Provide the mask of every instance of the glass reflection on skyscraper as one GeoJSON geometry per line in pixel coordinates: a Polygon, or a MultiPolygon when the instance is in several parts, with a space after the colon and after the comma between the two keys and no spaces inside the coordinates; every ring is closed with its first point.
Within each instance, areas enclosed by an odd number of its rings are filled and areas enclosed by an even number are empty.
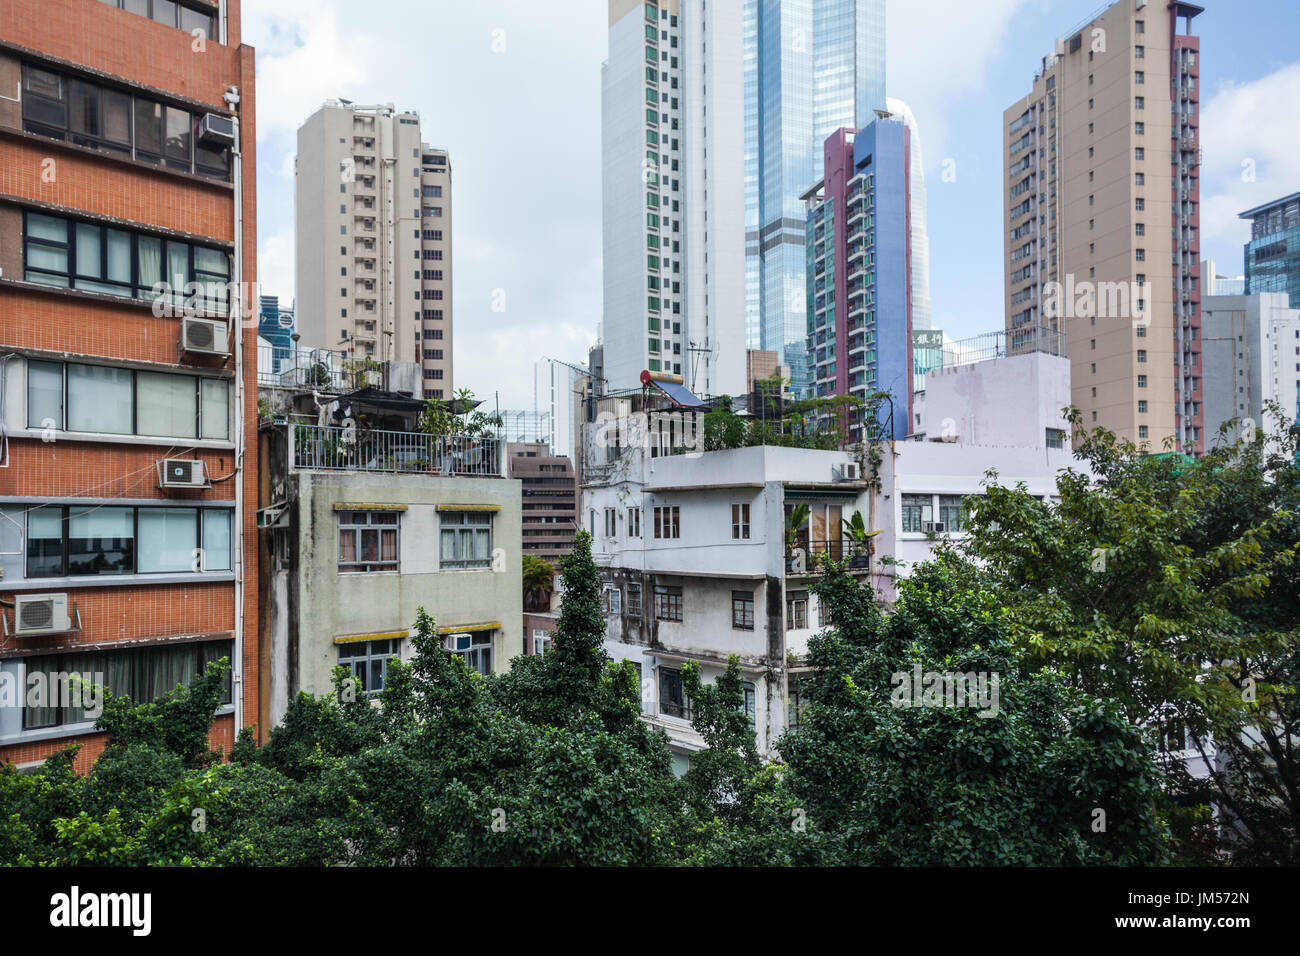
{"type": "Polygon", "coordinates": [[[746,323],[748,346],[780,351],[782,362],[790,366],[793,388],[802,391],[806,376],[806,318],[804,194],[821,176],[823,143],[836,128],[865,128],[875,117],[874,110],[885,109],[885,0],[745,0],[745,87],[746,323]]]}

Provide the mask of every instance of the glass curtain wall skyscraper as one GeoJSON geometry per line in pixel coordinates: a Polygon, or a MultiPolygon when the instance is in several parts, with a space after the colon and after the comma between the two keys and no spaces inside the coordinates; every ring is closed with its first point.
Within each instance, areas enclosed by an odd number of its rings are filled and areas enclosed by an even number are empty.
{"type": "Polygon", "coordinates": [[[822,147],[827,137],[839,128],[863,128],[875,119],[875,110],[885,110],[885,0],[744,0],[745,195],[746,235],[746,336],[749,347],[776,351],[791,370],[792,386],[801,392],[806,385],[806,273],[804,193],[821,177],[822,147]]]}

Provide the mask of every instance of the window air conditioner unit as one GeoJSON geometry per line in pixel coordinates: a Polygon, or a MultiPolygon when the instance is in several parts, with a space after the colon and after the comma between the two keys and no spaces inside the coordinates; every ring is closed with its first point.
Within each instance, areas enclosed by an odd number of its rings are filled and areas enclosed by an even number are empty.
{"type": "Polygon", "coordinates": [[[835,480],[840,481],[856,481],[861,479],[861,470],[859,462],[849,462],[835,466],[834,473],[835,480]]]}
{"type": "Polygon", "coordinates": [[[163,488],[203,488],[211,486],[206,472],[205,463],[201,460],[177,459],[163,459],[158,462],[159,476],[159,486],[163,488]]]}
{"type": "Polygon", "coordinates": [[[945,533],[945,522],[923,522],[923,533],[945,533]]]}
{"type": "Polygon", "coordinates": [[[235,138],[235,128],[233,119],[216,113],[206,113],[200,121],[198,128],[198,139],[201,143],[225,147],[233,147],[235,138]]]}
{"type": "Polygon", "coordinates": [[[195,353],[224,356],[229,354],[228,341],[228,327],[226,321],[186,317],[182,319],[182,346],[185,351],[195,353]]]}
{"type": "Polygon", "coordinates": [[[15,595],[15,619],[14,634],[20,636],[33,636],[65,633],[74,630],[69,610],[67,593],[46,593],[40,594],[15,595]]]}

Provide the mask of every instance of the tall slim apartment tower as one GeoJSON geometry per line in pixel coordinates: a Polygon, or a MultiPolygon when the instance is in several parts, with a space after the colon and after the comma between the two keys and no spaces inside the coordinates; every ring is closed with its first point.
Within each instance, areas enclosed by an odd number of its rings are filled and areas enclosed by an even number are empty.
{"type": "Polygon", "coordinates": [[[602,67],[603,338],[608,389],[637,388],[643,370],[664,381],[682,382],[701,394],[739,394],[744,388],[744,260],[739,238],[744,230],[743,164],[737,145],[743,135],[743,48],[741,6],[693,0],[609,0],[609,57],[602,67]]]}
{"type": "Polygon", "coordinates": [[[341,100],[328,102],[299,128],[295,176],[297,322],[303,345],[348,351],[354,358],[417,363],[421,366],[424,398],[449,398],[453,395],[451,219],[451,166],[447,150],[431,148],[423,142],[418,114],[388,106],[360,106],[341,100]]]}
{"type": "Polygon", "coordinates": [[[1085,427],[1102,426],[1159,452],[1170,437],[1176,449],[1193,454],[1203,449],[1199,266],[1199,39],[1190,34],[1190,22],[1202,9],[1189,3],[1122,0],[1057,42],[1055,51],[1044,58],[1030,94],[1009,107],[1004,113],[1006,311],[1008,332],[1031,326],[1064,327],[1071,364],[1073,404],[1082,409],[1085,427]]]}
{"type": "Polygon", "coordinates": [[[5,0],[0,6],[0,353],[4,441],[0,442],[0,682],[20,693],[0,707],[0,761],[30,767],[71,743],[82,744],[74,763],[83,773],[103,750],[105,735],[95,729],[96,695],[65,684],[60,675],[78,674],[113,693],[146,702],[192,679],[207,663],[226,658],[233,668],[209,740],[229,752],[239,728],[258,723],[258,679],[256,363],[256,191],[254,51],[241,42],[241,0],[143,4],[118,0],[5,0]]]}
{"type": "Polygon", "coordinates": [[[806,275],[804,194],[822,175],[823,143],[839,128],[862,129],[874,120],[876,110],[885,110],[885,0],[744,0],[744,93],[746,302],[748,347],[781,352],[781,362],[790,366],[793,387],[801,391],[807,386],[805,281],[806,275]]]}
{"type": "MultiPolygon", "coordinates": [[[[875,392],[891,395],[893,437],[903,439],[911,432],[913,388],[910,155],[910,130],[900,118],[882,116],[861,131],[838,130],[825,141],[824,178],[804,195],[807,206],[807,310],[809,317],[806,350],[810,394],[815,396],[850,395],[863,399],[875,392]]],[[[862,439],[861,422],[843,423],[853,441],[862,439]]]]}

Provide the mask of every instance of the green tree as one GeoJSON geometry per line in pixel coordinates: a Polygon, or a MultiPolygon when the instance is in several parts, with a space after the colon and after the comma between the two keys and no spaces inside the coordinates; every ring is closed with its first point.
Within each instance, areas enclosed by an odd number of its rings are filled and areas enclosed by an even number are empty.
{"type": "Polygon", "coordinates": [[[1216,848],[1206,829],[1211,801],[1223,809],[1228,848],[1243,862],[1300,862],[1300,754],[1293,745],[1300,722],[1296,692],[1300,583],[1295,556],[1300,539],[1296,428],[1234,441],[1222,439],[1201,458],[1147,454],[1103,429],[1083,432],[1077,410],[1071,412],[1077,451],[1092,472],[1068,470],[1058,478],[1059,505],[1036,500],[1024,487],[1003,487],[991,478],[971,517],[963,555],[951,560],[987,569],[988,586],[1009,607],[1008,629],[1033,666],[1056,666],[1074,689],[1116,702],[1130,723],[1177,750],[1187,738],[1209,763],[1207,781],[1193,781],[1180,758],[1166,751],[1162,760],[1182,858],[1205,861],[1216,848]]]}

